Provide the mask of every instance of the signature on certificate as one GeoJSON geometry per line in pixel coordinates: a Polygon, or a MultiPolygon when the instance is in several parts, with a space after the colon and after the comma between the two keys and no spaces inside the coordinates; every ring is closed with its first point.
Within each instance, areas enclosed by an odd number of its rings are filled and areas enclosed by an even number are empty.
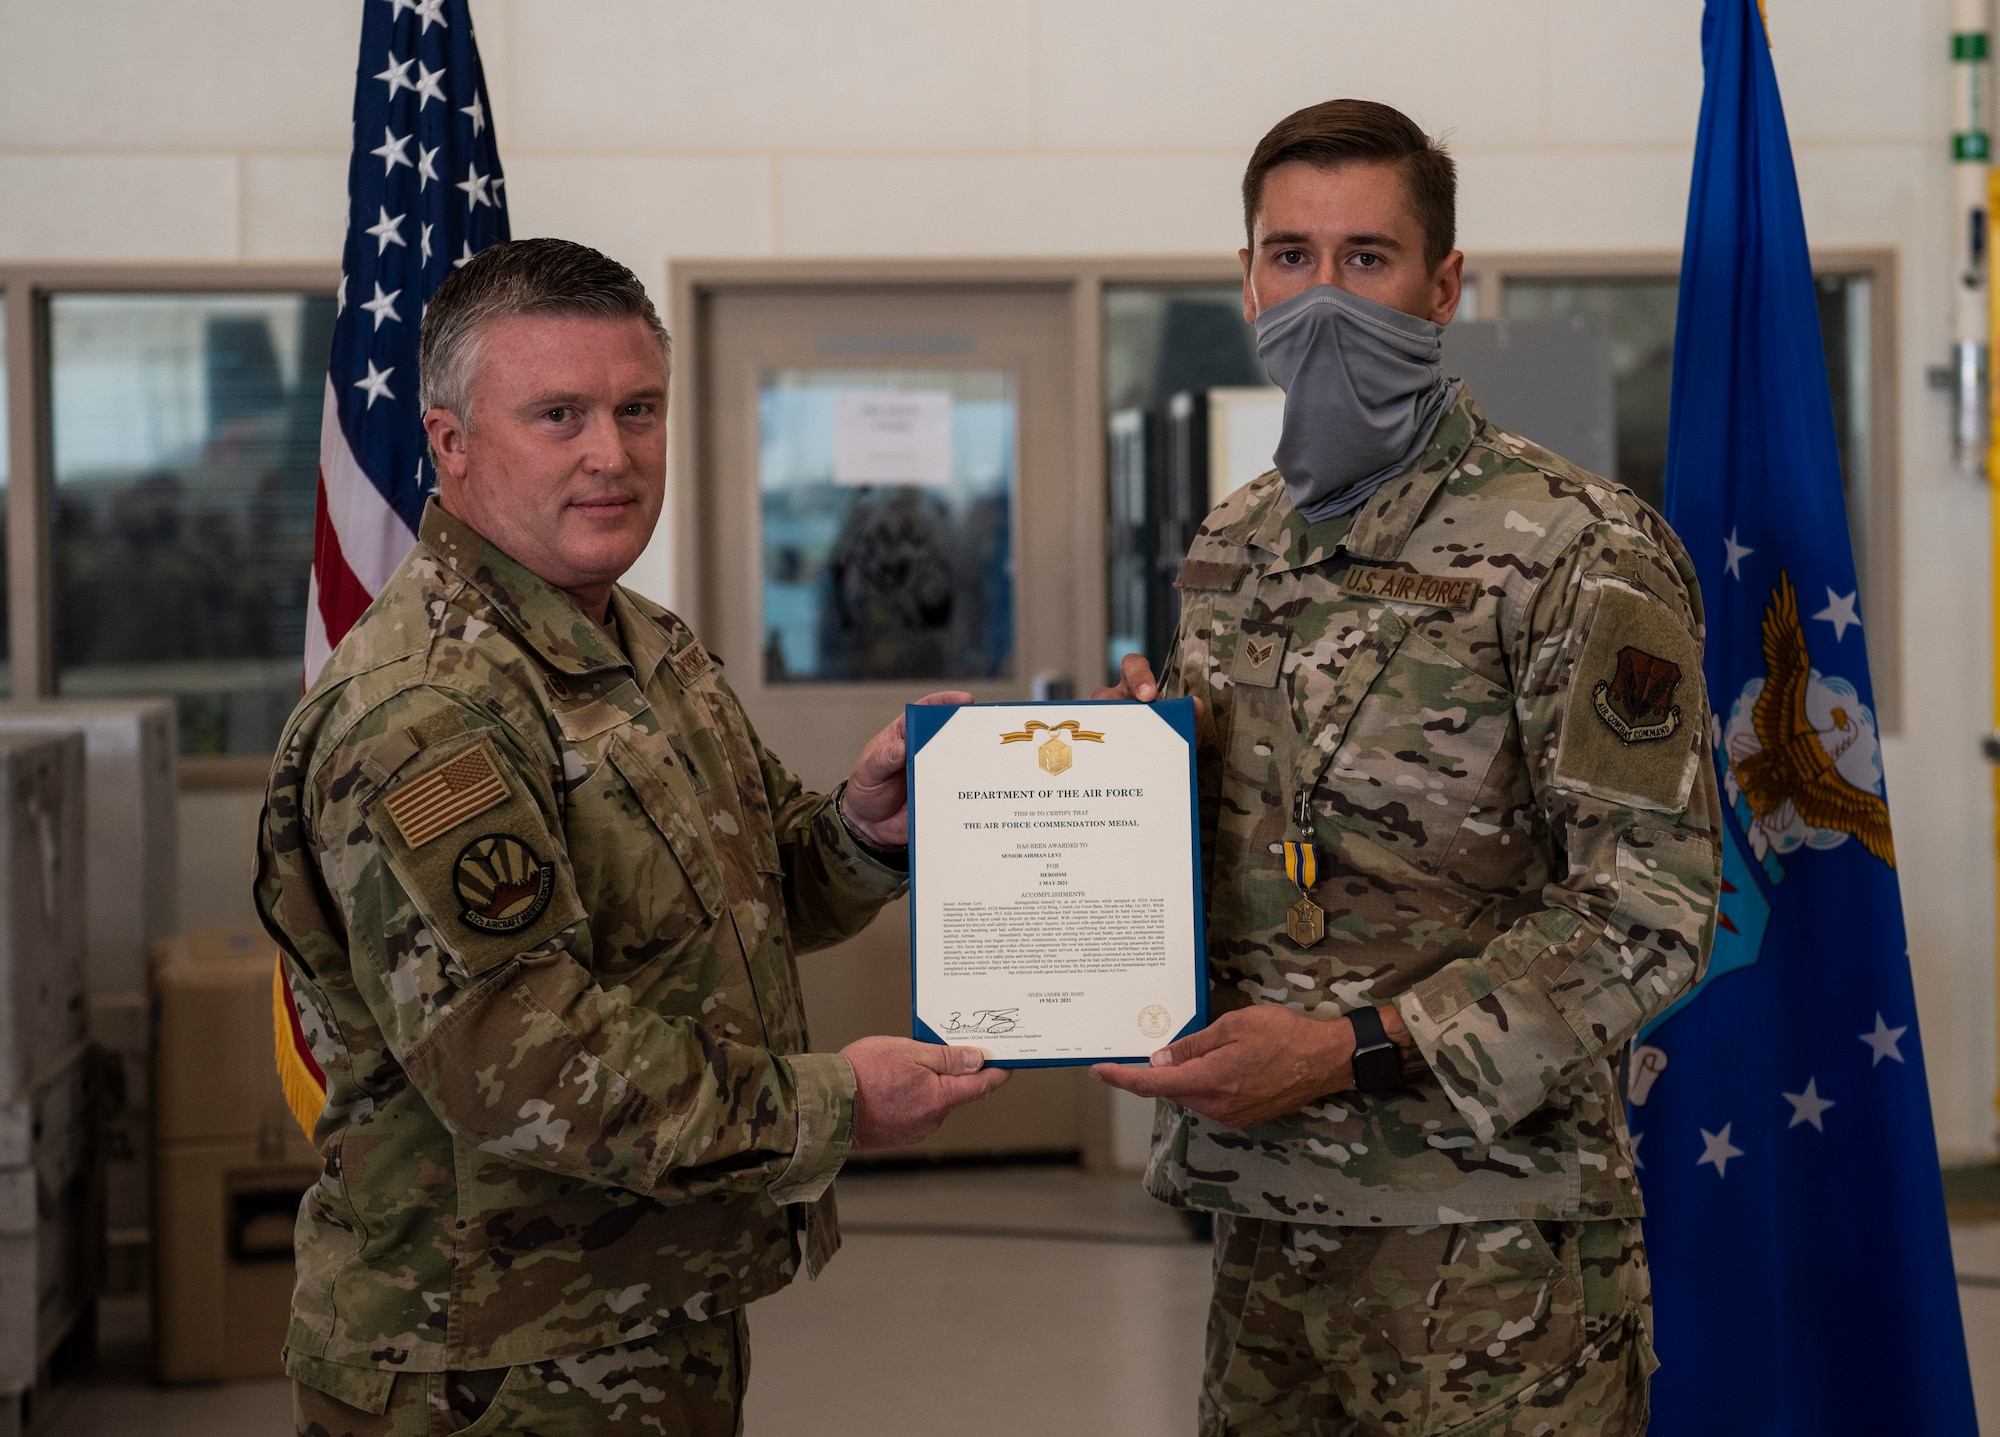
{"type": "Polygon", "coordinates": [[[971,1034],[1002,1035],[1010,1033],[1019,1025],[1019,1007],[979,1010],[972,1012],[968,1021],[957,1011],[952,1012],[943,1029],[947,1034],[971,1034]]]}

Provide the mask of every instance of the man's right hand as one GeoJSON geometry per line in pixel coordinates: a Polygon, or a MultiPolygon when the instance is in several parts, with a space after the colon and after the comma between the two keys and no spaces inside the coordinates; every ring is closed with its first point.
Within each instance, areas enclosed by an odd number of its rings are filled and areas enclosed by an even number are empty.
{"type": "Polygon", "coordinates": [[[1159,697],[1158,684],[1146,655],[1138,653],[1126,653],[1120,661],[1120,681],[1116,686],[1096,688],[1091,695],[1094,700],[1121,700],[1151,702],[1159,697]]]}
{"type": "Polygon", "coordinates": [[[984,1057],[977,1049],[936,1045],[890,1036],[873,1036],[860,1039],[842,1050],[854,1069],[857,1086],[853,1146],[856,1151],[904,1146],[919,1141],[936,1130],[952,1109],[991,1093],[1009,1078],[1008,1069],[984,1068],[984,1057]]]}

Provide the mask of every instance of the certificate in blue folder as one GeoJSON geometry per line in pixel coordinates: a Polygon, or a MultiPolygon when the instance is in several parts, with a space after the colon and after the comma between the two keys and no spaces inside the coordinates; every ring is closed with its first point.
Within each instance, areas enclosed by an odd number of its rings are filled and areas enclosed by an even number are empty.
{"type": "Polygon", "coordinates": [[[1143,1061],[1155,1050],[1207,1023],[1208,1003],[1192,702],[1179,698],[1150,704],[1086,701],[907,708],[914,1037],[978,1049],[996,1066],[1019,1067],[1143,1061]]]}

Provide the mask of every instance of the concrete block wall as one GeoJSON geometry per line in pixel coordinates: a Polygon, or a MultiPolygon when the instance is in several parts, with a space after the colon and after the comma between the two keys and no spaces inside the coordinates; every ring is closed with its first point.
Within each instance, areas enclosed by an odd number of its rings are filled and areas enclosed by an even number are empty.
{"type": "MultiPolygon", "coordinates": [[[[1391,101],[1450,139],[1462,167],[1461,245],[1483,252],[1673,251],[1679,244],[1701,83],[1696,0],[1629,6],[1594,0],[1414,0],[1410,4],[1226,5],[1210,0],[991,0],[975,6],[900,0],[776,0],[754,8],[661,0],[473,0],[517,234],[561,233],[606,248],[662,289],[669,257],[1122,255],[1232,251],[1241,243],[1236,184],[1246,151],[1269,122],[1295,106],[1343,92],[1391,101]]],[[[1986,486],[1950,469],[1945,404],[1922,375],[1945,357],[1951,304],[1946,0],[1769,0],[1771,27],[1813,242],[1896,250],[1905,732],[1884,745],[1940,1140],[1955,1155],[1992,1150],[1995,1086],[1993,813],[1979,737],[1992,727],[1986,486]]],[[[0,259],[337,260],[359,6],[388,0],[0,0],[0,259]]],[[[243,901],[218,854],[192,853],[187,921],[236,921],[243,901]]],[[[254,801],[200,794],[183,811],[248,832],[254,801]]],[[[670,602],[677,582],[664,535],[633,578],[670,602]]]]}

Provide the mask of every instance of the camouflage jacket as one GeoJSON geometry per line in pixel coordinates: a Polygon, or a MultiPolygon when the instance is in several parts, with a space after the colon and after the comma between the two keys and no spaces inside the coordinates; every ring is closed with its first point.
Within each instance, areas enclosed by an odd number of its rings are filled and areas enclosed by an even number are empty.
{"type": "Polygon", "coordinates": [[[1637,1030],[1698,978],[1711,943],[1720,867],[1717,793],[1704,742],[1709,722],[1700,667],[1701,617],[1693,567],[1665,522],[1630,494],[1489,423],[1468,392],[1444,418],[1422,456],[1351,517],[1307,525],[1272,471],[1228,498],[1204,522],[1179,575],[1183,618],[1161,686],[1206,700],[1197,758],[1203,806],[1211,974],[1216,1010],[1275,1001],[1318,1019],[1393,1000],[1430,1064],[1431,1077],[1388,1095],[1340,1094],[1265,1125],[1237,1131],[1163,1103],[1147,1182],[1158,1197],[1197,1207],[1325,1225],[1628,1216],[1642,1211],[1615,1063],[1637,1030]],[[1288,935],[1285,910],[1301,896],[1286,875],[1282,844],[1302,837],[1316,845],[1325,937],[1303,948],[1288,935]]]}
{"type": "Polygon", "coordinates": [[[907,881],[856,846],[827,799],[808,793],[762,746],[716,664],[678,618],[621,588],[610,601],[618,643],[556,590],[432,503],[416,546],[292,716],[279,745],[261,824],[256,899],[282,958],[328,1092],[314,1136],[325,1172],[301,1205],[289,1363],[295,1375],[343,1395],[376,1375],[325,1371],[327,1364],[418,1371],[488,1368],[589,1351],[726,1311],[784,1286],[803,1260],[815,1272],[839,1242],[826,1189],[851,1144],[854,1077],[845,1057],[809,1053],[793,953],[855,934],[907,881]]]}

